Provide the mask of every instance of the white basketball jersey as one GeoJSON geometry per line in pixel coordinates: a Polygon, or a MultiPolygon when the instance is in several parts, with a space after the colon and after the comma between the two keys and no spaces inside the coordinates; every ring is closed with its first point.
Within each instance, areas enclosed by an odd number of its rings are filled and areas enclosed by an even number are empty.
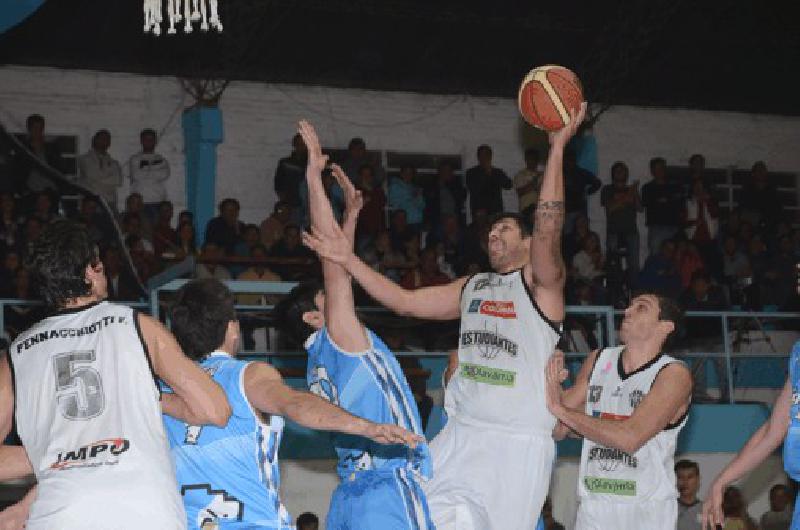
{"type": "Polygon", "coordinates": [[[36,475],[39,488],[28,522],[28,529],[133,529],[148,528],[183,529],[186,523],[161,415],[158,391],[134,311],[128,307],[102,301],[73,311],[64,311],[41,321],[16,339],[9,349],[14,371],[17,428],[36,475]]]}
{"type": "MultiPolygon", "coordinates": [[[[686,415],[674,425],[669,425],[632,454],[584,439],[583,443],[578,488],[578,495],[584,499],[600,499],[621,503],[656,500],[674,502],[678,495],[674,471],[674,456],[678,434],[685,424],[688,414],[688,410],[686,415]]],[[[624,374],[621,357],[624,346],[603,349],[598,356],[590,378],[585,410],[586,414],[601,418],[620,420],[630,417],[649,391],[658,373],[668,364],[679,361],[667,355],[660,355],[630,374],[624,374]]]]}
{"type": "Polygon", "coordinates": [[[505,274],[483,273],[474,276],[465,284],[461,299],[461,323],[458,352],[459,366],[448,387],[446,395],[446,408],[449,415],[469,423],[484,425],[490,428],[520,432],[543,432],[549,436],[556,422],[545,403],[545,367],[560,337],[560,327],[548,320],[541,312],[524,280],[522,269],[505,274]]]}

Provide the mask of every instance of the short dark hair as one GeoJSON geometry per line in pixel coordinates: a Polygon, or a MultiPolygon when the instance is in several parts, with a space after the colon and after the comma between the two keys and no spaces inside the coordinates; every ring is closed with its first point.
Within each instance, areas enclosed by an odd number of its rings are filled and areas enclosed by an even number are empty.
{"type": "Polygon", "coordinates": [[[151,136],[155,138],[157,137],[157,134],[155,130],[151,128],[146,128],[141,130],[140,135],[140,139],[146,136],[151,136]]]}
{"type": "Polygon", "coordinates": [[[234,297],[230,290],[216,278],[191,280],[177,291],[175,300],[169,311],[173,334],[186,355],[193,360],[201,360],[216,349],[224,342],[228,324],[237,319],[234,304],[234,297]]]}
{"type": "Polygon", "coordinates": [[[97,138],[103,135],[109,136],[110,138],[110,133],[108,129],[99,129],[99,130],[95,132],[92,138],[92,142],[96,141],[97,138]]]}
{"type": "Polygon", "coordinates": [[[771,487],[769,491],[769,495],[771,496],[776,492],[782,490],[788,494],[789,492],[789,487],[785,484],[776,484],[771,487]]]}
{"type": "Polygon", "coordinates": [[[513,212],[500,212],[492,216],[489,221],[489,227],[490,227],[502,220],[509,219],[516,221],[524,238],[532,235],[532,228],[531,224],[524,216],[519,213],[513,212]]]}
{"type": "Polygon", "coordinates": [[[323,284],[316,280],[307,280],[294,287],[287,296],[276,305],[275,310],[276,321],[292,343],[301,346],[307,338],[315,331],[313,327],[306,323],[302,317],[305,312],[318,310],[314,299],[319,292],[324,290],[323,284]]]}
{"type": "Polygon", "coordinates": [[[682,459],[675,463],[674,470],[676,473],[681,470],[686,470],[691,469],[695,471],[699,477],[700,472],[698,463],[694,461],[686,459],[682,459]]]}
{"type": "Polygon", "coordinates": [[[612,165],[611,170],[611,174],[613,179],[613,175],[617,169],[624,169],[627,175],[628,174],[629,176],[629,169],[626,163],[622,161],[617,161],[612,165]]]}
{"type": "Polygon", "coordinates": [[[493,152],[491,147],[487,144],[483,144],[477,147],[476,154],[479,158],[482,151],[487,151],[490,156],[493,152]]]}
{"type": "Polygon", "coordinates": [[[662,157],[655,157],[650,160],[649,165],[651,172],[655,169],[656,166],[660,164],[664,166],[666,166],[666,160],[662,157]]]}
{"type": "Polygon", "coordinates": [[[26,119],[26,128],[28,128],[35,123],[40,123],[43,127],[45,124],[45,119],[42,115],[38,114],[30,114],[26,119]]]}
{"type": "Polygon", "coordinates": [[[674,327],[673,331],[665,338],[665,346],[669,347],[680,334],[684,318],[684,311],[678,302],[672,298],[661,293],[655,290],[642,290],[635,293],[634,298],[638,296],[648,295],[653,296],[657,299],[659,307],[659,312],[658,319],[661,321],[668,321],[673,323],[674,327]]]}
{"type": "Polygon", "coordinates": [[[348,146],[348,150],[350,150],[356,147],[360,147],[366,149],[366,144],[363,138],[359,137],[353,137],[349,142],[348,146]]]}
{"type": "Polygon", "coordinates": [[[312,524],[319,524],[319,520],[317,516],[310,512],[304,512],[298,516],[295,523],[298,529],[298,530],[302,530],[302,526],[312,524]]]}
{"type": "Polygon", "coordinates": [[[63,219],[47,224],[37,239],[30,243],[25,264],[31,275],[32,282],[37,288],[39,295],[50,308],[63,308],[69,300],[89,295],[92,287],[86,282],[86,267],[99,261],[97,248],[86,228],[74,221],[63,219]]]}
{"type": "Polygon", "coordinates": [[[539,150],[533,147],[530,147],[525,150],[524,154],[526,158],[531,157],[535,158],[536,160],[540,160],[540,155],[539,150]]]}
{"type": "Polygon", "coordinates": [[[224,207],[230,204],[234,206],[238,209],[240,210],[240,204],[238,200],[234,198],[225,198],[219,203],[218,208],[220,212],[224,209],[224,207]]]}

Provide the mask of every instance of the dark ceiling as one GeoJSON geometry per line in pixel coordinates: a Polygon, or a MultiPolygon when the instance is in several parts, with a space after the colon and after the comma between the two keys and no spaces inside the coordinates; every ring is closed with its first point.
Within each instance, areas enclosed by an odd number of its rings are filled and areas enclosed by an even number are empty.
{"type": "Polygon", "coordinates": [[[444,0],[219,0],[224,32],[153,36],[142,34],[142,0],[50,0],[25,22],[0,37],[0,63],[124,71],[158,74],[446,93],[515,96],[518,82],[526,71],[537,64],[558,63],[574,69],[582,79],[589,99],[606,104],[638,104],[800,115],[800,12],[796,0],[649,0],[564,2],[444,0]]]}

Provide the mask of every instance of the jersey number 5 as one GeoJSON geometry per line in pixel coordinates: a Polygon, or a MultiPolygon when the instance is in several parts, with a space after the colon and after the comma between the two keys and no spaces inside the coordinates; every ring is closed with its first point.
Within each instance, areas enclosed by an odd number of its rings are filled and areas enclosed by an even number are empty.
{"type": "Polygon", "coordinates": [[[84,351],[77,351],[60,354],[53,358],[53,364],[56,376],[56,396],[59,410],[64,417],[70,420],[85,420],[93,418],[101,414],[104,408],[105,401],[102,383],[99,373],[92,366],[96,358],[94,349],[84,351]]]}

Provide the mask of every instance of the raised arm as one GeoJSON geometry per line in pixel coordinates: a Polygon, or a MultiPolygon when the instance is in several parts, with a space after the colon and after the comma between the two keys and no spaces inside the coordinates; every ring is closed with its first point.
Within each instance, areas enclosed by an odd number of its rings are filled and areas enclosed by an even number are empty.
{"type": "Polygon", "coordinates": [[[756,431],[747,442],[742,450],[717,476],[709,490],[709,494],[703,506],[703,528],[713,529],[724,523],[724,517],[722,509],[722,500],[724,491],[727,486],[755,468],[780,446],[786,436],[789,427],[792,398],[792,391],[791,382],[788,378],[776,401],[769,420],[756,431]]]}
{"type": "Polygon", "coordinates": [[[334,431],[366,437],[383,444],[405,444],[415,448],[417,443],[425,441],[420,437],[396,425],[388,424],[376,424],[362,418],[354,416],[337,406],[315,395],[293,389],[285,384],[277,370],[265,363],[253,362],[245,369],[244,378],[245,392],[250,403],[259,410],[265,413],[284,416],[303,426],[318,430],[334,431]]]}
{"type": "MultiPolygon", "coordinates": [[[[581,366],[580,370],[575,379],[575,383],[569,388],[564,390],[561,395],[561,401],[564,407],[575,410],[582,410],[585,406],[589,384],[592,372],[595,365],[599,350],[596,350],[588,354],[581,366]]],[[[548,379],[557,380],[561,384],[566,375],[561,372],[565,370],[564,363],[564,354],[558,350],[551,356],[546,369],[546,375],[548,379]]],[[[572,430],[559,420],[553,432],[553,439],[560,440],[573,432],[572,430]]]]}
{"type": "Polygon", "coordinates": [[[563,153],[567,142],[573,137],[585,116],[587,103],[583,103],[577,113],[572,113],[570,123],[560,130],[549,135],[551,146],[544,174],[539,198],[534,217],[534,225],[530,248],[531,258],[524,271],[526,280],[532,289],[537,303],[548,318],[558,322],[563,320],[565,314],[563,289],[566,277],[566,271],[561,251],[561,238],[564,221],[564,198],[563,153]]]}
{"type": "Polygon", "coordinates": [[[587,415],[583,410],[568,409],[563,402],[560,383],[547,371],[547,403],[550,410],[558,419],[573,431],[597,443],[633,454],[658,433],[684,415],[690,402],[692,383],[691,375],[687,367],[679,363],[673,363],[663,368],[655,380],[650,391],[630,417],[623,420],[602,419],[587,415]]]}
{"type": "Polygon", "coordinates": [[[139,324],[155,372],[175,393],[163,393],[162,398],[162,411],[192,425],[213,424],[222,428],[226,425],[231,413],[231,409],[224,392],[220,386],[212,380],[210,376],[185,356],[174,337],[161,323],[149,316],[137,313],[139,324]]]}
{"type": "MultiPolygon", "coordinates": [[[[351,280],[346,270],[338,264],[330,260],[323,259],[322,264],[325,292],[325,324],[333,341],[348,352],[356,352],[366,350],[369,346],[367,335],[355,311],[351,280]]],[[[334,235],[341,230],[335,217],[322,181],[322,173],[327,162],[327,156],[323,155],[318,137],[313,127],[307,121],[300,121],[298,129],[306,145],[308,153],[308,163],[306,171],[306,178],[309,194],[310,223],[312,231],[317,234],[334,235]]],[[[349,181],[341,169],[336,167],[341,184],[343,180],[349,181]]],[[[348,217],[358,216],[352,211],[355,205],[351,204],[348,209],[348,217]]],[[[353,202],[355,195],[354,191],[345,195],[353,202]]],[[[348,239],[350,249],[352,250],[352,239],[348,239]]]]}

